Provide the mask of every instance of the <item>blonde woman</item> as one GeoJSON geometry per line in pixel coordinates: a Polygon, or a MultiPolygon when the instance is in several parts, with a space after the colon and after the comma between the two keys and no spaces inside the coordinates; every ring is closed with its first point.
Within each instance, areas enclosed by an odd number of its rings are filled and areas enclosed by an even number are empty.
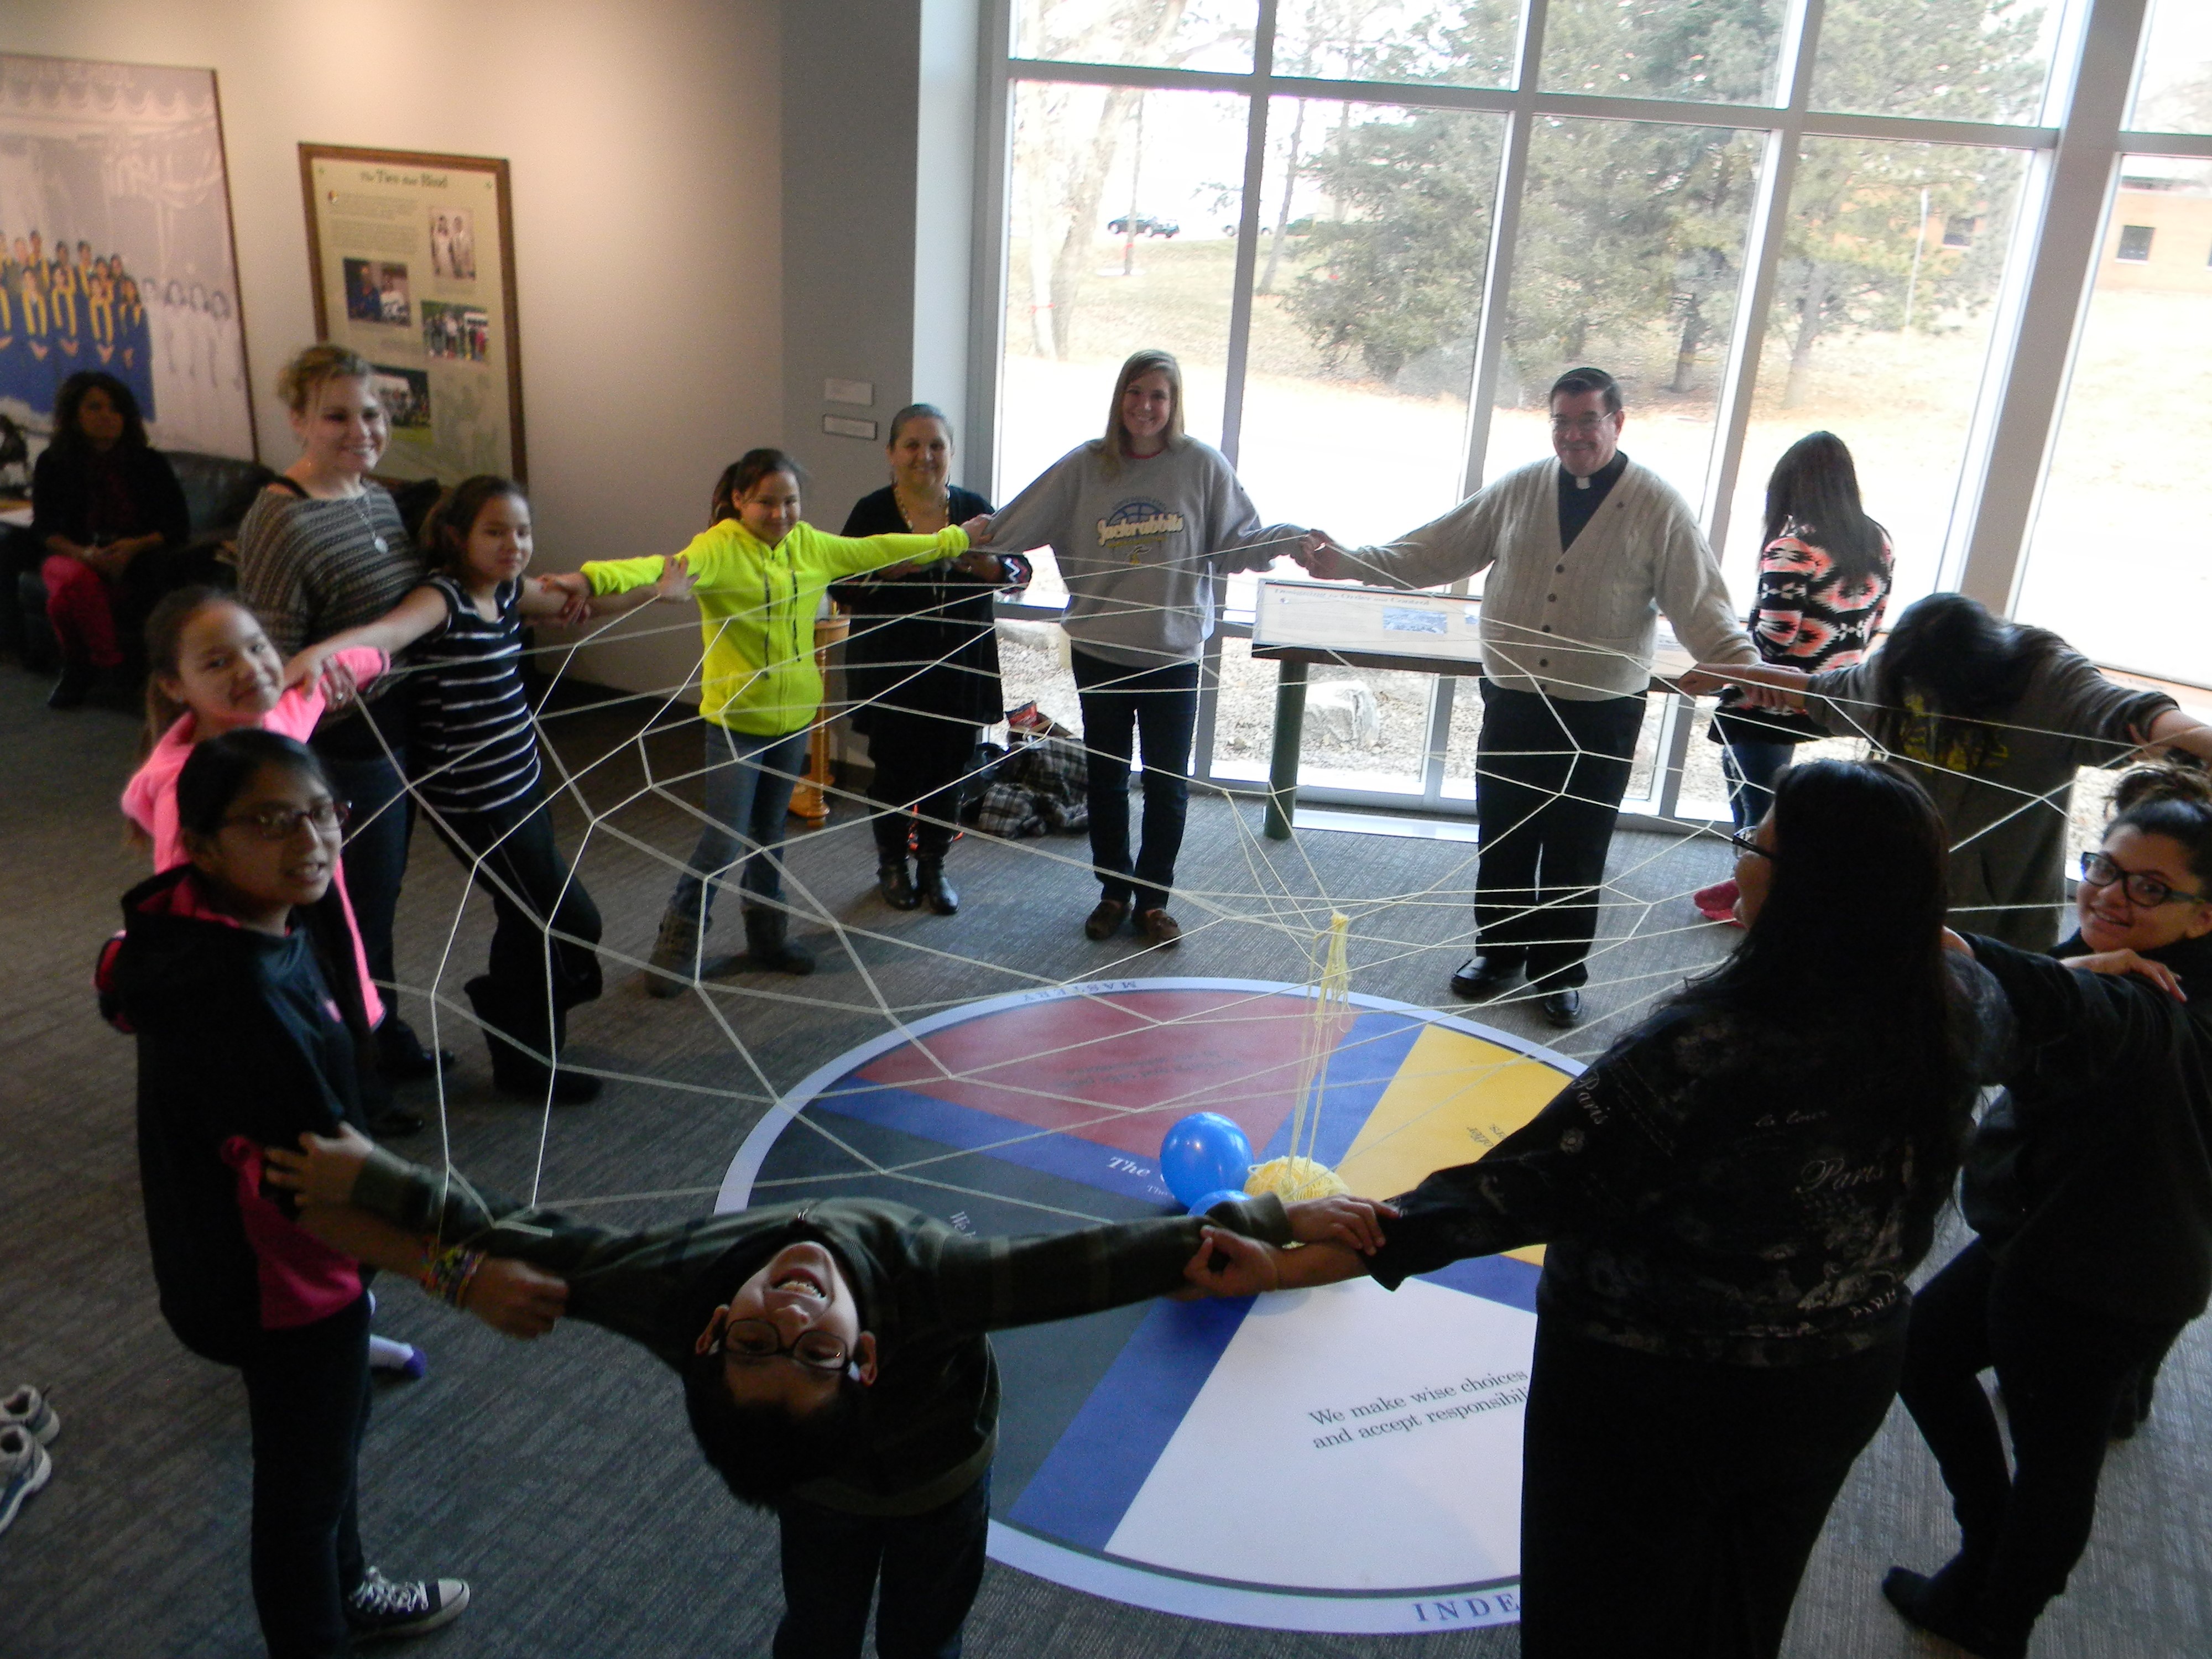
{"type": "Polygon", "coordinates": [[[1218,451],[1185,433],[1181,369],[1171,354],[1150,349],[1130,356],[1117,377],[1104,437],[1072,450],[995,515],[982,544],[990,552],[1015,552],[1050,544],[1070,597],[1065,620],[1083,712],[1091,848],[1103,898],[1084,923],[1086,937],[1103,941],[1130,921],[1152,946],[1176,945],[1182,930],[1166,908],[1184,827],[1200,656],[1214,626],[1213,579],[1233,571],[1260,569],[1297,549],[1307,532],[1294,525],[1264,526],[1231,466],[1218,451]],[[1142,840],[1131,858],[1127,797],[1133,738],[1140,738],[1144,758],[1142,840]]]}
{"type": "MultiPolygon", "coordinates": [[[[256,613],[280,655],[289,658],[308,645],[380,618],[426,579],[426,569],[390,494],[369,477],[389,441],[389,421],[374,388],[372,365],[345,347],[325,343],[303,349],[282,371],[277,384],[300,447],[300,456],[252,504],[240,531],[239,598],[256,613]]],[[[312,744],[353,815],[344,856],[347,883],[372,977],[385,986],[393,983],[392,928],[413,822],[404,775],[409,727],[404,698],[388,694],[396,677],[369,688],[356,702],[322,720],[312,744]]],[[[377,1030],[378,1052],[386,1078],[428,1077],[437,1063],[393,1008],[377,1030]]]]}

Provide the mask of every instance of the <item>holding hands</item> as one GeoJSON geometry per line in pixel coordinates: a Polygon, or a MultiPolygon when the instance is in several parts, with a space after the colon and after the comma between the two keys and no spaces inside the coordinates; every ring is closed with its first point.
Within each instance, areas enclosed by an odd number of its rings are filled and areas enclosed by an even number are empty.
{"type": "MultiPolygon", "coordinates": [[[[373,1234],[340,1246],[374,1257],[381,1267],[421,1277],[426,1287],[502,1334],[526,1340],[548,1334],[564,1313],[568,1287],[563,1279],[524,1261],[458,1248],[431,1261],[437,1248],[356,1216],[354,1226],[373,1228],[390,1239],[390,1253],[373,1234]]],[[[294,1193],[302,1211],[341,1212],[349,1204],[360,1173],[374,1146],[347,1126],[334,1138],[301,1133],[297,1152],[276,1146],[264,1148],[264,1179],[270,1186],[294,1193]]]]}
{"type": "Polygon", "coordinates": [[[1345,574],[1346,550],[1326,532],[1309,529],[1292,556],[1314,579],[1324,580],[1339,580],[1345,574]]]}
{"type": "Polygon", "coordinates": [[[522,1340],[534,1340],[550,1332],[565,1312],[568,1285],[564,1280],[520,1260],[492,1256],[482,1261],[458,1305],[497,1332],[522,1340]]]}
{"type": "Polygon", "coordinates": [[[273,1146],[264,1149],[264,1178],[269,1185],[294,1193],[301,1208],[346,1206],[350,1200],[356,1182],[374,1145],[350,1127],[342,1125],[337,1137],[324,1137],[304,1132],[299,1138],[300,1151],[273,1146]]]}
{"type": "Polygon", "coordinates": [[[2136,974],[2146,978],[2178,1000],[2186,1002],[2188,999],[2180,980],[2167,965],[2140,955],[2133,950],[2124,948],[2065,958],[2062,964],[2069,969],[2112,975],[2136,974]]]}
{"type": "Polygon", "coordinates": [[[1399,1212],[1389,1203],[1348,1195],[1341,1195],[1286,1204],[1293,1238],[1300,1244],[1334,1243],[1365,1255],[1371,1255],[1385,1243],[1381,1220],[1397,1218],[1399,1212]]]}
{"type": "Polygon", "coordinates": [[[358,681],[349,668],[334,658],[343,647],[343,641],[334,638],[304,648],[286,663],[281,690],[313,687],[318,684],[327,705],[333,709],[346,708],[359,693],[358,681]]]}
{"type": "Polygon", "coordinates": [[[1384,1243],[1382,1221],[1396,1218],[1399,1212],[1386,1203],[1347,1195],[1293,1203],[1285,1206],[1296,1245],[1287,1249],[1265,1244],[1224,1228],[1207,1224],[1202,1231],[1200,1247],[1185,1267],[1185,1279],[1199,1293],[1215,1297],[1235,1297],[1339,1282],[1365,1272],[1365,1260],[1384,1243]]]}
{"type": "Polygon", "coordinates": [[[1683,694],[1692,696],[1707,696],[1733,686],[1741,693],[1740,707],[1786,712],[1797,712],[1805,707],[1804,690],[1811,677],[1802,670],[1772,665],[1700,664],[1673,682],[1683,694]]]}

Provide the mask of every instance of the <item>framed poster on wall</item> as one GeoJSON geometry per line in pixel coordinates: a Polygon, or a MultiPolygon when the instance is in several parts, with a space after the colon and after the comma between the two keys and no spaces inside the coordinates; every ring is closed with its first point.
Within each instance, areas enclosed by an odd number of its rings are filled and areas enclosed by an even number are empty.
{"type": "Polygon", "coordinates": [[[73,374],[93,369],[113,375],[134,393],[155,447],[257,459],[216,80],[213,70],[0,53],[0,413],[35,431],[50,429],[58,388],[73,374]]]}
{"type": "Polygon", "coordinates": [[[507,161],[501,159],[302,144],[300,155],[319,338],[344,344],[369,359],[391,419],[392,439],[379,471],[394,478],[434,477],[448,485],[474,474],[491,473],[526,481],[526,468],[507,161]]]}

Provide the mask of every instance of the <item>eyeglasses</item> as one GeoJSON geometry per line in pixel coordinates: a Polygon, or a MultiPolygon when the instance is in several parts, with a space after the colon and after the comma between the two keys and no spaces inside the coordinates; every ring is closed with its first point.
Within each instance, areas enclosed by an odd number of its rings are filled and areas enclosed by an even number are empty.
{"type": "Polygon", "coordinates": [[[325,800],[307,808],[270,807],[253,812],[228,817],[222,821],[225,826],[235,825],[252,826],[266,842],[283,842],[294,837],[303,825],[311,825],[319,836],[336,835],[350,821],[349,804],[341,801],[325,800]]]}
{"type": "Polygon", "coordinates": [[[1610,414],[1591,414],[1576,417],[1553,417],[1550,423],[1553,433],[1561,435],[1595,435],[1613,416],[1610,414]]]}
{"type": "Polygon", "coordinates": [[[2085,885],[2100,889],[2121,880],[2129,902],[2142,908],[2154,908],[2170,902],[2207,902],[2208,894],[2176,891],[2160,878],[2146,872],[2127,872],[2102,853],[2093,851],[2081,854],[2080,866],[2081,881],[2085,885]]]}
{"type": "Polygon", "coordinates": [[[783,1343],[774,1324],[762,1319],[732,1320],[726,1325],[716,1346],[728,1356],[746,1364],[759,1364],[783,1356],[808,1369],[830,1373],[842,1371],[850,1357],[844,1343],[832,1333],[818,1328],[805,1329],[788,1345],[783,1343]]]}
{"type": "Polygon", "coordinates": [[[1730,844],[1741,854],[1747,854],[1772,860],[1774,854],[1759,846],[1754,840],[1756,830],[1740,830],[1731,833],[1729,838],[1730,844]]]}

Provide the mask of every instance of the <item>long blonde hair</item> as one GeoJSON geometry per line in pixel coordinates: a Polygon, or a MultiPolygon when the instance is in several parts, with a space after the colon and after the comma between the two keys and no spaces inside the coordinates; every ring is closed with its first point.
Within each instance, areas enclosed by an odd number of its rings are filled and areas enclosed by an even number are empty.
{"type": "Polygon", "coordinates": [[[1128,435],[1122,416],[1122,398],[1134,380],[1153,371],[1164,372],[1169,381],[1171,396],[1170,413],[1164,435],[1165,447],[1176,447],[1185,436],[1183,381],[1178,361],[1172,354],[1160,349],[1144,349],[1132,354],[1121,368],[1115,385],[1105,434],[1099,446],[1109,472],[1118,471],[1122,463],[1130,458],[1128,435]]]}

